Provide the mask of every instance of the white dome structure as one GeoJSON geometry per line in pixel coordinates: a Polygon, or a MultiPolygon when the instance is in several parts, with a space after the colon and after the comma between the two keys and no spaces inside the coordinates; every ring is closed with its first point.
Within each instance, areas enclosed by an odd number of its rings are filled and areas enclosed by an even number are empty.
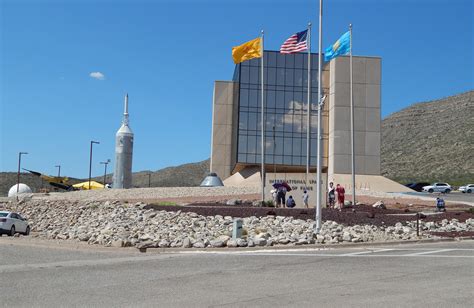
{"type": "Polygon", "coordinates": [[[20,184],[16,184],[10,188],[8,193],[8,197],[15,197],[17,194],[17,185],[19,185],[18,194],[18,195],[32,193],[32,191],[28,185],[21,183],[20,184]]]}

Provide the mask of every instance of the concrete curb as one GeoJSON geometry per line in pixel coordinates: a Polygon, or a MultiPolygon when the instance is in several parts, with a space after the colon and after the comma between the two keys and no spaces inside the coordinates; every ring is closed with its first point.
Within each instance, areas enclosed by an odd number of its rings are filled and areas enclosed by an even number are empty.
{"type": "Polygon", "coordinates": [[[227,247],[217,248],[150,248],[144,249],[148,253],[168,253],[166,254],[189,252],[203,252],[244,251],[248,252],[270,250],[307,250],[324,249],[353,248],[390,245],[417,244],[417,243],[421,244],[443,242],[449,242],[469,240],[474,240],[474,236],[470,237],[444,238],[431,238],[427,239],[405,240],[396,241],[374,242],[345,243],[337,244],[318,244],[296,245],[267,246],[257,247],[241,247],[231,248],[227,247]]]}
{"type": "Polygon", "coordinates": [[[474,236],[468,236],[466,237],[457,237],[453,238],[447,237],[407,240],[376,242],[342,243],[336,244],[318,244],[296,245],[267,246],[257,247],[241,247],[231,248],[227,247],[217,248],[149,248],[140,250],[135,247],[110,247],[95,245],[89,245],[85,243],[65,240],[53,240],[33,238],[27,238],[18,240],[18,238],[0,238],[0,245],[8,245],[34,247],[56,249],[77,250],[101,252],[118,252],[135,254],[139,252],[143,253],[162,254],[175,254],[199,252],[247,252],[271,250],[323,250],[343,248],[358,248],[380,246],[390,246],[410,244],[420,244],[444,242],[452,242],[459,241],[474,240],[474,236]]]}

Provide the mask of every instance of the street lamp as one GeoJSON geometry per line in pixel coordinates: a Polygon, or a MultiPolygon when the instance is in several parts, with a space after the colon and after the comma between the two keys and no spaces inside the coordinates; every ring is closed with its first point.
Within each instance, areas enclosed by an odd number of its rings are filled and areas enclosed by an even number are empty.
{"type": "Polygon", "coordinates": [[[59,179],[61,170],[61,165],[57,165],[54,167],[58,168],[58,176],[57,176],[59,179]]]}
{"type": "Polygon", "coordinates": [[[17,177],[17,199],[18,197],[19,192],[20,176],[20,172],[21,160],[21,156],[24,155],[29,154],[26,152],[19,152],[18,168],[17,177]]]}
{"type": "Polygon", "coordinates": [[[88,188],[90,191],[91,187],[91,177],[92,161],[92,154],[93,144],[100,144],[100,142],[96,141],[91,141],[90,144],[90,157],[89,174],[89,178],[88,180],[89,188],[88,188]]]}
{"type": "Polygon", "coordinates": [[[106,181],[107,167],[108,163],[110,163],[111,160],[110,159],[106,159],[108,160],[104,162],[100,162],[100,164],[104,164],[105,166],[104,173],[104,177],[103,181],[104,183],[104,187],[105,189],[106,181]]]}

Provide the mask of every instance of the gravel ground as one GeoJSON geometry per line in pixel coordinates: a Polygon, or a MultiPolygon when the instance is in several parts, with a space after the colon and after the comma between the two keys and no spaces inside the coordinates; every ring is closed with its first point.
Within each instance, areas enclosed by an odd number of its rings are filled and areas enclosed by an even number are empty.
{"type": "MultiPolygon", "coordinates": [[[[153,188],[138,188],[123,190],[124,189],[82,191],[42,194],[39,193],[30,195],[35,199],[64,200],[77,201],[81,200],[88,201],[113,201],[117,200],[133,202],[137,202],[172,201],[181,204],[200,202],[217,202],[230,199],[255,200],[260,200],[260,187],[214,187],[210,188],[202,187],[155,187],[153,188]]],[[[357,201],[366,204],[371,204],[379,200],[383,200],[386,205],[394,205],[399,204],[406,205],[410,204],[423,205],[434,205],[434,197],[415,196],[402,194],[376,192],[361,190],[357,192],[357,201]]],[[[351,200],[351,195],[346,195],[346,200],[351,200]]],[[[0,198],[0,201],[8,201],[8,198],[0,198]]],[[[455,204],[448,201],[447,204],[455,204]]]]}
{"type": "MultiPolygon", "coordinates": [[[[230,206],[219,203],[197,203],[184,206],[160,205],[149,205],[145,208],[152,208],[156,210],[191,212],[206,216],[213,216],[217,215],[237,217],[263,217],[269,215],[289,217],[305,220],[310,219],[315,220],[315,209],[286,209],[266,207],[254,207],[248,204],[244,205],[236,205],[230,206]]],[[[390,209],[375,209],[370,206],[364,205],[359,205],[354,208],[345,208],[340,212],[336,210],[326,208],[322,209],[322,221],[330,220],[347,226],[360,225],[366,224],[380,226],[387,225],[394,225],[399,222],[404,222],[408,220],[416,220],[416,213],[419,209],[398,209],[394,208],[390,209]]],[[[426,222],[431,221],[441,221],[444,219],[456,219],[463,222],[470,218],[474,218],[474,213],[468,213],[463,210],[451,210],[449,205],[447,212],[434,215],[428,215],[421,220],[426,222]]],[[[434,212],[430,208],[427,212],[434,212]]]]}
{"type": "Polygon", "coordinates": [[[177,200],[181,199],[188,200],[194,200],[198,198],[217,200],[229,199],[231,197],[252,195],[256,196],[260,192],[260,188],[250,187],[163,187],[157,188],[145,188],[123,189],[108,189],[85,191],[78,191],[63,193],[50,193],[49,195],[41,194],[34,194],[35,199],[63,200],[76,201],[113,201],[117,200],[138,201],[167,200],[177,200]]]}

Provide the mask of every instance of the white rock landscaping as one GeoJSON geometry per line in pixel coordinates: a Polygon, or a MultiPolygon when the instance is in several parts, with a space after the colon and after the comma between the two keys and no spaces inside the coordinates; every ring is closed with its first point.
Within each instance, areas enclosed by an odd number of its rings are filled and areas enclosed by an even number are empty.
{"type": "MultiPolygon", "coordinates": [[[[180,247],[185,248],[252,247],[257,246],[327,244],[418,239],[416,232],[416,222],[398,223],[394,226],[379,227],[371,225],[344,226],[333,221],[325,221],[319,234],[313,238],[314,221],[280,216],[252,217],[243,218],[243,237],[235,240],[231,238],[233,217],[227,216],[204,216],[189,212],[156,211],[152,209],[146,209],[146,204],[138,202],[133,204],[123,203],[119,201],[39,200],[34,199],[21,202],[12,201],[0,204],[0,208],[19,212],[28,219],[34,236],[49,239],[79,241],[98,245],[119,247],[156,248],[180,247]]],[[[474,219],[469,219],[464,222],[454,219],[438,222],[420,222],[421,238],[432,237],[428,232],[463,231],[474,231],[474,219]]]]}

